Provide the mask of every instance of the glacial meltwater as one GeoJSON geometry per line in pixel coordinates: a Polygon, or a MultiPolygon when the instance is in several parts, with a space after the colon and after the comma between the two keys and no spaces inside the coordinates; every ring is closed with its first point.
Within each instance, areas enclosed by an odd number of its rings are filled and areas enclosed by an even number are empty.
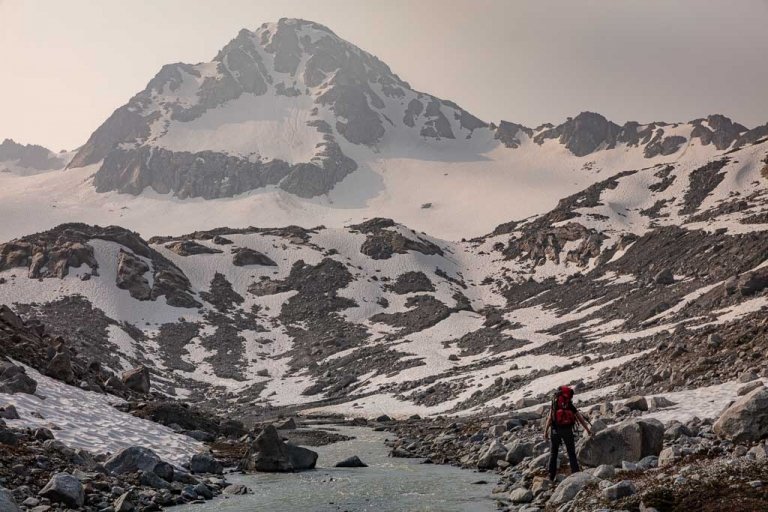
{"type": "Polygon", "coordinates": [[[229,474],[227,480],[248,486],[254,493],[243,496],[223,496],[202,504],[174,507],[176,512],[283,512],[368,512],[428,512],[483,512],[496,510],[496,505],[490,494],[498,477],[492,473],[485,474],[448,466],[421,463],[421,459],[390,458],[383,440],[393,435],[382,432],[375,432],[367,428],[339,427],[335,431],[356,438],[320,447],[309,447],[319,453],[317,470],[290,474],[229,474]],[[364,468],[333,468],[336,463],[355,454],[370,467],[364,468]],[[476,483],[484,480],[489,483],[476,483]]]}

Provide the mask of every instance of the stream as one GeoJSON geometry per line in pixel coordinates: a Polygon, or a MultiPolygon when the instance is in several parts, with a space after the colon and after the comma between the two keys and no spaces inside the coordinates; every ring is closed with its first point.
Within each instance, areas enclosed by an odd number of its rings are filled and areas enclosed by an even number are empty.
{"type": "Polygon", "coordinates": [[[319,447],[310,447],[319,454],[317,470],[290,474],[227,474],[229,482],[247,485],[254,493],[249,495],[219,497],[204,504],[180,506],[172,510],[180,512],[255,512],[259,511],[282,512],[340,512],[403,512],[483,512],[496,510],[496,502],[490,496],[497,479],[495,473],[485,474],[443,465],[421,464],[421,459],[390,458],[384,440],[392,434],[359,427],[335,427],[331,430],[356,438],[319,447]],[[356,454],[370,467],[364,468],[334,468],[333,464],[356,454]],[[474,484],[480,480],[486,480],[486,484],[474,484]]]}

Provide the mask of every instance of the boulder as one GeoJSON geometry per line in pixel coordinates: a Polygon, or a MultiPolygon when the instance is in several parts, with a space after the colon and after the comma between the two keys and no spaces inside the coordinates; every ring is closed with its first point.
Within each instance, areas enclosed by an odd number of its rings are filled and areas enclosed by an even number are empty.
{"type": "Polygon", "coordinates": [[[292,466],[295,471],[309,470],[315,468],[318,457],[317,453],[309,449],[288,443],[286,443],[289,459],[292,466]]]}
{"type": "Polygon", "coordinates": [[[206,453],[200,453],[192,455],[189,468],[192,473],[223,474],[223,465],[210,454],[206,453]]]}
{"type": "Polygon", "coordinates": [[[113,506],[115,512],[134,512],[135,508],[134,499],[133,493],[129,491],[122,494],[114,501],[113,506]]]}
{"type": "Polygon", "coordinates": [[[642,396],[635,396],[626,400],[624,404],[627,408],[631,410],[644,411],[648,411],[648,404],[646,399],[642,396]]]}
{"type": "Polygon", "coordinates": [[[237,248],[233,250],[233,265],[238,266],[258,265],[265,266],[277,266],[277,264],[271,259],[265,255],[259,252],[249,248],[237,248]]]}
{"type": "Polygon", "coordinates": [[[297,470],[314,469],[318,454],[310,450],[286,443],[281,439],[274,425],[267,425],[252,443],[241,463],[241,468],[247,471],[272,472],[289,472],[297,470]]]}
{"type": "Polygon", "coordinates": [[[477,465],[478,469],[492,469],[496,467],[499,460],[505,460],[508,450],[502,443],[495,439],[482,453],[479,458],[477,465]]]}
{"type": "Polygon", "coordinates": [[[625,497],[630,496],[636,493],[636,489],[631,480],[624,480],[603,489],[603,496],[607,499],[613,501],[625,497]]]}
{"type": "MultiPolygon", "coordinates": [[[[109,472],[116,475],[141,471],[149,471],[154,472],[155,468],[163,462],[158,455],[150,449],[142,447],[134,446],[122,450],[107,460],[104,464],[105,469],[109,472]]],[[[160,473],[165,473],[163,465],[161,467],[160,473]]]]}
{"type": "Polygon", "coordinates": [[[748,383],[756,380],[759,378],[757,374],[751,371],[747,371],[742,373],[739,377],[739,382],[744,383],[748,383]]]}
{"type": "Polygon", "coordinates": [[[74,382],[75,378],[70,356],[68,352],[65,350],[55,354],[49,363],[44,373],[49,377],[68,383],[74,382]]]}
{"type": "Polygon", "coordinates": [[[756,380],[746,384],[737,390],[737,396],[743,396],[748,394],[754,390],[763,386],[762,381],[756,380]]]}
{"type": "Polygon", "coordinates": [[[598,466],[604,464],[619,466],[622,461],[636,462],[649,455],[658,455],[662,450],[664,427],[662,423],[654,419],[629,419],[581,440],[578,445],[577,450],[579,461],[588,466],[598,466]]]}
{"type": "Polygon", "coordinates": [[[350,468],[358,468],[369,467],[357,456],[353,456],[343,460],[335,465],[335,467],[350,468]]]}
{"type": "Polygon", "coordinates": [[[675,403],[662,396],[651,397],[648,401],[648,407],[650,411],[655,411],[659,409],[667,408],[676,405],[675,403]]]}
{"type": "Polygon", "coordinates": [[[14,328],[15,329],[20,330],[24,328],[24,323],[21,318],[17,315],[7,306],[3,304],[4,305],[0,305],[0,321],[14,328]]]}
{"type": "Polygon", "coordinates": [[[42,497],[49,499],[53,502],[62,503],[72,508],[78,508],[84,505],[85,495],[83,486],[80,480],[69,474],[65,473],[56,473],[38,494],[42,497]]]}
{"type": "Polygon", "coordinates": [[[674,283],[674,276],[671,270],[666,268],[655,274],[653,279],[655,284],[664,285],[669,285],[674,283]]]}
{"type": "Polygon", "coordinates": [[[570,501],[585,487],[589,484],[597,481],[596,477],[584,472],[577,472],[569,476],[558,485],[546,505],[558,507],[570,501]]]}
{"type": "Polygon", "coordinates": [[[658,463],[661,467],[672,463],[678,459],[681,455],[681,451],[679,447],[674,445],[663,449],[660,453],[658,459],[658,463]]]}
{"type": "Polygon", "coordinates": [[[125,387],[135,392],[143,394],[148,394],[151,386],[149,369],[144,366],[139,366],[123,373],[121,380],[125,387]]]}
{"type": "Polygon", "coordinates": [[[533,455],[533,443],[529,442],[515,441],[512,443],[504,459],[512,465],[517,465],[525,458],[533,455]]]}
{"type": "Polygon", "coordinates": [[[14,394],[17,393],[34,394],[37,387],[37,382],[26,374],[24,367],[14,365],[10,363],[6,363],[0,362],[0,393],[14,394]]]}
{"type": "Polygon", "coordinates": [[[11,403],[0,408],[0,418],[4,419],[13,420],[20,419],[20,417],[15,406],[11,403]]]}
{"type": "Polygon", "coordinates": [[[520,487],[515,489],[510,492],[509,498],[511,502],[516,504],[523,503],[529,503],[533,501],[534,495],[532,491],[522,487],[520,487]]]}
{"type": "Polygon", "coordinates": [[[140,481],[141,485],[155,489],[170,489],[171,487],[170,483],[153,472],[151,471],[146,471],[141,473],[139,481],[140,481]]]}
{"type": "Polygon", "coordinates": [[[604,464],[599,466],[594,470],[593,475],[597,478],[603,479],[607,479],[612,478],[615,474],[615,469],[613,465],[604,464]]]}
{"type": "Polygon", "coordinates": [[[241,484],[233,484],[228,486],[223,490],[223,494],[230,495],[246,495],[252,492],[249,488],[241,484]]]}
{"type": "Polygon", "coordinates": [[[0,511],[7,512],[21,512],[21,510],[15,501],[12,493],[8,490],[4,488],[0,487],[0,511]]]}
{"type": "Polygon", "coordinates": [[[755,442],[768,435],[768,388],[759,387],[741,398],[723,412],[713,426],[714,432],[720,436],[737,443],[755,442]]]}

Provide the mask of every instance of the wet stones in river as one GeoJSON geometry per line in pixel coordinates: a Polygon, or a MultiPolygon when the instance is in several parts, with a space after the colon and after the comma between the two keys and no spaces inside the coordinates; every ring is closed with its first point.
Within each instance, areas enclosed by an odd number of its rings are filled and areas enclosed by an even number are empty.
{"type": "Polygon", "coordinates": [[[249,488],[243,485],[239,484],[233,484],[228,486],[223,490],[223,494],[230,495],[246,495],[252,492],[249,488]]]}
{"type": "Polygon", "coordinates": [[[357,456],[352,456],[337,463],[334,467],[343,468],[362,468],[369,467],[357,456]]]}
{"type": "Polygon", "coordinates": [[[276,428],[272,425],[267,425],[252,443],[241,463],[241,468],[246,471],[271,472],[287,472],[314,469],[318,456],[316,452],[284,442],[280,437],[276,428]]]}
{"type": "Polygon", "coordinates": [[[223,465],[211,455],[207,453],[199,453],[192,456],[190,463],[190,472],[195,473],[223,474],[223,465]]]}

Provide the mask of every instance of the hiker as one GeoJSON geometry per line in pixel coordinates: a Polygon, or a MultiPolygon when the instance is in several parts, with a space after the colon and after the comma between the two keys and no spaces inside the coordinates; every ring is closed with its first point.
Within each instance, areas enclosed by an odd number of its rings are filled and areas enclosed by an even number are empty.
{"type": "Polygon", "coordinates": [[[546,422],[544,436],[545,440],[549,439],[551,430],[551,440],[549,466],[549,479],[554,482],[557,470],[560,443],[564,443],[566,448],[572,474],[580,471],[575,449],[574,426],[578,420],[588,435],[592,434],[587,422],[572,402],[574,390],[567,386],[561,386],[556,391],[552,401],[552,405],[546,422]]]}

